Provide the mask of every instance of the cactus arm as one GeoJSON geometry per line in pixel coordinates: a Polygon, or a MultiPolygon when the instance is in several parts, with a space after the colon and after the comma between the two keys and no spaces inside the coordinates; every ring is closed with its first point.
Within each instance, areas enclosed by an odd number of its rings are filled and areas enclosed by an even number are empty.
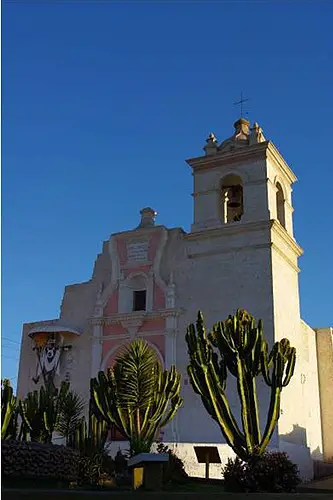
{"type": "Polygon", "coordinates": [[[27,407],[27,402],[22,400],[20,400],[19,403],[20,413],[22,420],[22,421],[28,430],[31,431],[32,429],[31,420],[29,419],[27,407]]]}
{"type": "Polygon", "coordinates": [[[296,361],[296,350],[295,348],[291,348],[291,350],[287,364],[286,370],[286,374],[282,384],[283,387],[285,387],[289,384],[290,380],[294,373],[296,361]]]}
{"type": "Polygon", "coordinates": [[[1,409],[1,439],[10,439],[15,438],[16,433],[17,419],[17,399],[13,394],[13,390],[10,384],[9,380],[5,379],[3,383],[3,388],[1,391],[2,400],[1,403],[2,408],[1,409]]]}
{"type": "Polygon", "coordinates": [[[272,436],[277,422],[279,418],[280,409],[281,389],[280,387],[276,387],[272,386],[271,391],[271,395],[269,408],[268,413],[267,422],[259,448],[259,454],[262,454],[268,445],[272,436]]]}
{"type": "Polygon", "coordinates": [[[9,404],[8,404],[5,415],[2,421],[1,432],[1,439],[7,439],[8,437],[7,435],[9,426],[12,419],[12,410],[9,404]]]}
{"type": "Polygon", "coordinates": [[[253,451],[251,428],[249,421],[249,408],[247,398],[248,400],[248,393],[246,385],[244,380],[245,376],[244,369],[241,361],[238,355],[236,356],[237,362],[237,368],[238,372],[237,381],[237,386],[241,404],[241,416],[242,422],[246,443],[246,449],[250,455],[253,451]]]}
{"type": "MultiPolygon", "coordinates": [[[[202,377],[204,384],[204,388],[200,386],[200,394],[207,394],[202,399],[209,402],[209,406],[212,407],[215,418],[213,417],[218,423],[227,442],[232,449],[238,454],[240,454],[245,458],[245,453],[242,448],[244,444],[244,439],[233,416],[229,405],[227,399],[224,394],[219,394],[217,399],[213,386],[211,378],[206,367],[202,367],[202,377]]],[[[188,367],[189,374],[193,373],[193,367],[188,367]]]]}
{"type": "Polygon", "coordinates": [[[257,394],[256,387],[256,381],[254,377],[249,377],[247,384],[247,402],[249,410],[249,417],[250,425],[252,440],[252,444],[255,449],[260,445],[261,439],[261,434],[259,416],[259,411],[257,394]]]}

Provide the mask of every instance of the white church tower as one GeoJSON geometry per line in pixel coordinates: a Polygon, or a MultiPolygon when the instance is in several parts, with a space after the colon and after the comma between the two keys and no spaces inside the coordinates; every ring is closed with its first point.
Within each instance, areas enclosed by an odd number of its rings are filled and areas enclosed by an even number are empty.
{"type": "MultiPolygon", "coordinates": [[[[265,335],[271,347],[275,341],[287,337],[297,350],[297,362],[295,374],[289,386],[283,390],[278,431],[270,443],[273,447],[286,450],[297,462],[303,461],[303,472],[306,476],[312,466],[311,456],[320,459],[322,450],[315,332],[300,319],[298,272],[298,258],[303,254],[293,235],[292,185],[297,180],[294,174],[272,142],[265,139],[261,129],[256,122],[251,128],[248,121],[242,118],[234,124],[234,134],[228,139],[219,144],[214,134],[210,134],[204,147],[205,155],[187,160],[193,171],[194,183],[194,219],[191,232],[185,236],[187,261],[181,273],[174,272],[181,307],[185,309],[184,317],[180,319],[180,333],[194,320],[198,309],[203,311],[207,328],[241,308],[248,310],[255,318],[263,320],[265,335]]],[[[220,431],[205,414],[189,387],[185,392],[185,407],[178,420],[180,440],[190,439],[193,428],[197,429],[198,442],[221,442],[220,431]]],[[[268,406],[267,392],[263,384],[259,389],[261,412],[261,426],[265,426],[268,406]]],[[[177,362],[186,362],[186,348],[181,334],[177,346],[177,362]]],[[[237,394],[234,385],[230,393],[235,413],[237,413],[237,394]]],[[[219,450],[223,455],[227,450],[219,450]]]]}

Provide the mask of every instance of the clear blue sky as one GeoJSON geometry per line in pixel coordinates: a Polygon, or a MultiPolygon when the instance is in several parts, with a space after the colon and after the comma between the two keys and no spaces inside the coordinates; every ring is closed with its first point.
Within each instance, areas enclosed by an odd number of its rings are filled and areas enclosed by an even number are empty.
{"type": "Polygon", "coordinates": [[[3,63],[2,250],[2,336],[3,376],[16,377],[22,322],[58,317],[64,285],[89,280],[96,255],[111,233],[133,228],[138,224],[140,207],[150,205],[159,211],[157,223],[189,229],[192,217],[192,176],[183,159],[201,154],[208,132],[213,131],[220,140],[230,136],[238,113],[233,105],[242,90],[249,98],[249,119],[260,123],[266,136],[274,141],[300,180],[294,187],[295,235],[306,252],[299,262],[302,269],[300,280],[303,318],[315,327],[333,324],[332,301],[332,196],[333,174],[332,149],[333,83],[332,2],[269,1],[255,2],[167,2],[29,1],[3,3],[3,63]]]}

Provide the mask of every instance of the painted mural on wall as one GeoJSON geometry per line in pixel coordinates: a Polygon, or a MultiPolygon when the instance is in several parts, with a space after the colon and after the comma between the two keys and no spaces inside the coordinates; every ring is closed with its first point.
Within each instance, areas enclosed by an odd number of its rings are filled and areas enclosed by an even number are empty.
{"type": "Polygon", "coordinates": [[[32,380],[37,384],[42,377],[44,383],[54,385],[54,379],[55,375],[60,375],[60,361],[64,350],[69,348],[71,346],[65,346],[63,337],[58,335],[45,333],[34,336],[34,341],[35,345],[34,348],[37,358],[36,375],[32,380]]]}

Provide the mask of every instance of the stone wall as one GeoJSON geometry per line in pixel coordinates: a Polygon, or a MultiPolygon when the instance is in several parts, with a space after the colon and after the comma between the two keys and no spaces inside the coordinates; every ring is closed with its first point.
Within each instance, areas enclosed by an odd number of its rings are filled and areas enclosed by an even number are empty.
{"type": "Polygon", "coordinates": [[[316,337],[318,364],[318,370],[320,394],[321,420],[322,424],[323,444],[323,449],[324,461],[333,462],[333,328],[321,328],[316,330],[316,337]]]}

